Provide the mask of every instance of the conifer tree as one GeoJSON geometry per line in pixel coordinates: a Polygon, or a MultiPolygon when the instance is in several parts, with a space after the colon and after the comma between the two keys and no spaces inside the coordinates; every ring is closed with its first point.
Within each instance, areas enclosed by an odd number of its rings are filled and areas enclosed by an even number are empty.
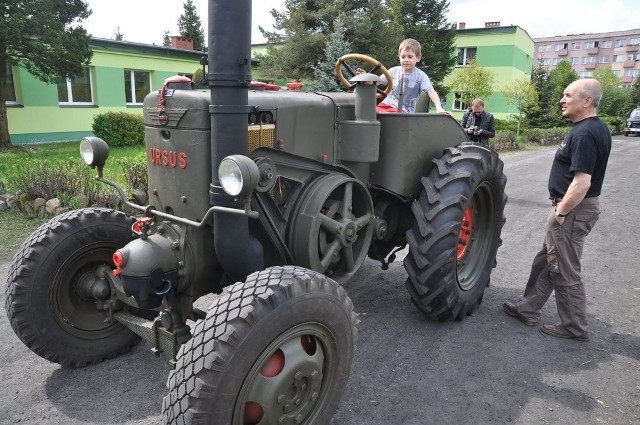
{"type": "Polygon", "coordinates": [[[188,0],[183,4],[184,12],[179,18],[178,23],[178,29],[181,37],[192,39],[194,44],[194,50],[205,50],[206,46],[205,45],[204,33],[199,15],[198,14],[195,6],[192,0],[188,0]]]}

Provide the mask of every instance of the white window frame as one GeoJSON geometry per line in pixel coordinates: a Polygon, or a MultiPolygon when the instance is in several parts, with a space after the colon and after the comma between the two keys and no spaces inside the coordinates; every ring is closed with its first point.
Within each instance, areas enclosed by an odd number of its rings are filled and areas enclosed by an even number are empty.
{"type": "Polygon", "coordinates": [[[579,76],[581,79],[584,78],[592,78],[593,74],[593,71],[581,71],[579,74],[579,76]]]}
{"type": "Polygon", "coordinates": [[[627,69],[629,70],[625,70],[625,75],[626,77],[630,77],[637,78],[639,75],[640,77],[640,70],[636,69],[627,69]]]}
{"type": "Polygon", "coordinates": [[[466,103],[461,101],[460,98],[460,93],[455,92],[454,94],[453,109],[451,110],[458,111],[464,111],[469,110],[471,106],[470,103],[466,103]]]}
{"type": "Polygon", "coordinates": [[[477,58],[477,47],[465,47],[463,48],[458,48],[458,50],[456,60],[457,62],[461,52],[462,52],[462,63],[460,63],[456,62],[456,66],[460,67],[469,65],[471,61],[477,58]],[[473,51],[473,57],[471,58],[468,57],[471,51],[473,51]]]}
{"type": "Polygon", "coordinates": [[[615,47],[622,47],[626,46],[626,39],[617,39],[615,43],[615,47]]]}
{"type": "Polygon", "coordinates": [[[609,63],[609,56],[600,56],[598,62],[602,64],[606,64],[609,63]]]}
{"type": "MultiPolygon", "coordinates": [[[[130,88],[131,92],[132,100],[131,102],[127,101],[126,96],[126,91],[125,94],[125,101],[127,106],[139,106],[143,104],[144,99],[136,99],[135,74],[136,72],[141,73],[146,73],[148,80],[149,92],[153,91],[152,84],[151,71],[145,70],[125,69],[124,72],[130,72],[130,88]]],[[[126,84],[126,78],[125,81],[126,84]]]]}
{"type": "Polygon", "coordinates": [[[624,61],[625,56],[623,55],[613,55],[613,63],[623,63],[624,61]]]}
{"type": "Polygon", "coordinates": [[[611,48],[612,46],[612,41],[610,40],[604,40],[601,47],[604,48],[611,48]]]}
{"type": "Polygon", "coordinates": [[[90,95],[91,99],[89,102],[85,101],[74,101],[73,96],[73,85],[72,78],[68,76],[66,77],[67,101],[58,101],[59,105],[66,106],[91,106],[95,105],[94,100],[94,91],[93,82],[92,71],[90,67],[83,67],[83,71],[88,73],[89,81],[90,95]]]}

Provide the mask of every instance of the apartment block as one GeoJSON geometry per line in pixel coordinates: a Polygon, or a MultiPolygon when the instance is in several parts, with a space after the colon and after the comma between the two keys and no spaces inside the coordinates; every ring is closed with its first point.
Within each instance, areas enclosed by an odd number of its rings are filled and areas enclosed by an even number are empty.
{"type": "Polygon", "coordinates": [[[621,80],[623,86],[631,87],[640,75],[640,28],[631,30],[601,33],[589,33],[562,35],[550,37],[534,38],[535,50],[535,62],[550,71],[562,60],[568,61],[581,78],[588,78],[593,76],[593,71],[600,67],[609,67],[621,80]]]}
{"type": "MultiPolygon", "coordinates": [[[[486,109],[491,112],[498,118],[505,119],[518,112],[514,105],[510,105],[506,100],[502,92],[504,87],[521,78],[530,78],[531,73],[534,62],[534,41],[525,30],[518,26],[501,26],[499,21],[485,22],[485,26],[480,28],[468,28],[464,22],[459,22],[455,43],[455,53],[457,60],[455,68],[445,79],[444,84],[449,86],[459,73],[475,59],[477,66],[490,72],[494,79],[493,84],[494,92],[484,99],[486,109]]],[[[462,114],[471,106],[462,102],[459,92],[451,91],[445,95],[448,109],[456,119],[460,119],[462,114]]]]}

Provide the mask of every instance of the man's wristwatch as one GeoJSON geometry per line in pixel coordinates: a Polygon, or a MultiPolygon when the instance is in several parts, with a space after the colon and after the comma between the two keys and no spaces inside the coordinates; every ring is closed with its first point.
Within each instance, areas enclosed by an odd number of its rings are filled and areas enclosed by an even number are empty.
{"type": "Polygon", "coordinates": [[[555,210],[555,216],[558,217],[565,217],[568,215],[566,214],[562,214],[558,212],[557,207],[555,210]]]}

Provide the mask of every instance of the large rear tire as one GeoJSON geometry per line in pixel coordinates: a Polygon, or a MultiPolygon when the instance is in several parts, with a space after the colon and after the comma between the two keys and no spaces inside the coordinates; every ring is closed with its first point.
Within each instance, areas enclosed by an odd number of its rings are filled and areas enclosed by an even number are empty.
{"type": "Polygon", "coordinates": [[[127,244],[134,237],[131,230],[132,218],[121,212],[102,208],[89,208],[73,211],[60,215],[39,227],[25,242],[14,258],[8,276],[5,305],[10,324],[17,335],[31,350],[47,360],[71,367],[82,367],[129,351],[141,338],[117,322],[105,323],[106,313],[96,307],[96,300],[84,295],[81,286],[95,279],[96,267],[106,264],[113,266],[112,255],[115,250],[127,244]]]}
{"type": "Polygon", "coordinates": [[[406,234],[410,250],[403,263],[409,275],[406,286],[416,306],[430,318],[435,320],[454,319],[459,320],[470,314],[482,299],[485,287],[489,285],[491,269],[495,267],[497,250],[501,243],[500,235],[504,220],[504,209],[507,198],[504,192],[506,181],[503,171],[503,163],[494,150],[482,145],[470,143],[454,148],[448,148],[440,159],[435,159],[430,175],[422,179],[422,193],[412,205],[414,222],[406,234]]]}
{"type": "Polygon", "coordinates": [[[299,267],[285,266],[271,268],[251,274],[245,283],[236,283],[208,309],[207,318],[195,324],[192,338],[180,348],[175,369],[170,373],[167,384],[170,393],[163,400],[164,423],[175,424],[243,425],[270,424],[327,424],[337,408],[349,376],[354,350],[357,318],[346,292],[334,281],[318,273],[299,267]]]}

